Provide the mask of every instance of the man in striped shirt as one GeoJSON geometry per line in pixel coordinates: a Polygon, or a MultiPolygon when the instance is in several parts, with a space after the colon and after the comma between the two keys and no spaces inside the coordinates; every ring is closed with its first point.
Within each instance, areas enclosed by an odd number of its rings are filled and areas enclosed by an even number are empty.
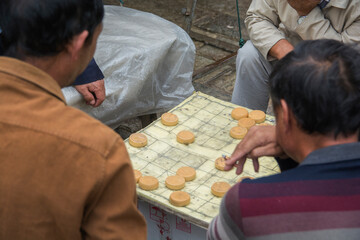
{"type": "Polygon", "coordinates": [[[276,175],[252,180],[245,180],[231,188],[222,201],[219,214],[211,223],[208,230],[208,239],[250,239],[255,240],[280,239],[360,239],[360,145],[358,141],[360,122],[360,53],[355,48],[333,40],[303,41],[290,53],[278,63],[270,77],[270,93],[273,103],[277,122],[276,126],[261,126],[252,128],[245,139],[237,146],[231,158],[227,161],[228,169],[235,166],[238,174],[242,172],[243,165],[247,157],[253,158],[255,170],[258,170],[258,157],[266,155],[279,156],[287,156],[295,160],[299,166],[276,175]]]}

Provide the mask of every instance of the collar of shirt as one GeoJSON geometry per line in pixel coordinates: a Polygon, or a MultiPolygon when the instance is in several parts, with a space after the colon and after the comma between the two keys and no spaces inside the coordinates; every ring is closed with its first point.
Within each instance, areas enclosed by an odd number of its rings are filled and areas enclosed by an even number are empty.
{"type": "Polygon", "coordinates": [[[329,0],[329,1],[326,6],[325,9],[332,7],[343,9],[346,9],[349,5],[351,1],[352,0],[331,0],[331,1],[329,0]]]}
{"type": "Polygon", "coordinates": [[[321,2],[317,5],[321,8],[319,9],[323,9],[330,1],[331,0],[321,0],[321,2]]]}
{"type": "Polygon", "coordinates": [[[316,150],[309,154],[300,165],[304,165],[319,164],[336,162],[343,161],[351,160],[360,159],[360,142],[354,142],[356,143],[341,144],[327,147],[316,150]]]}
{"type": "Polygon", "coordinates": [[[45,72],[28,63],[14,58],[6,57],[0,57],[0,72],[15,76],[24,81],[29,82],[35,85],[54,96],[65,103],[65,99],[63,95],[60,87],[58,83],[49,75],[45,72]]]}

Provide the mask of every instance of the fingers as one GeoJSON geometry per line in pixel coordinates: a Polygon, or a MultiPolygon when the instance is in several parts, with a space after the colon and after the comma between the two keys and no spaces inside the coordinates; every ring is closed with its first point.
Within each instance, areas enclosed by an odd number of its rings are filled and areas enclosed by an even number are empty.
{"type": "Polygon", "coordinates": [[[258,158],[264,156],[279,156],[283,155],[283,151],[281,147],[275,143],[269,143],[267,144],[253,149],[248,155],[249,158],[258,158]]]}
{"type": "Polygon", "coordinates": [[[256,127],[251,128],[249,132],[242,141],[238,144],[233,153],[226,163],[228,167],[225,169],[231,169],[230,165],[231,166],[233,166],[236,162],[244,164],[246,159],[246,156],[252,151],[256,148],[263,145],[264,135],[263,131],[260,130],[264,128],[260,128],[258,131],[258,126],[254,126],[256,127]]]}
{"type": "Polygon", "coordinates": [[[96,107],[100,106],[105,99],[106,96],[104,83],[104,79],[86,84],[75,86],[76,90],[82,95],[86,103],[87,104],[96,107]]]}
{"type": "Polygon", "coordinates": [[[243,172],[243,168],[244,168],[245,161],[241,163],[237,163],[234,165],[236,168],[236,174],[239,175],[243,172]]]}
{"type": "Polygon", "coordinates": [[[259,172],[259,167],[260,167],[259,163],[258,158],[254,158],[252,159],[255,172],[259,172]]]}
{"type": "Polygon", "coordinates": [[[231,157],[226,160],[225,163],[226,164],[224,170],[227,171],[232,169],[235,164],[242,164],[246,161],[246,157],[247,153],[243,151],[241,144],[242,143],[238,144],[231,157]]]}
{"type": "Polygon", "coordinates": [[[93,93],[95,96],[95,98],[96,102],[91,106],[96,107],[97,107],[101,105],[105,99],[106,94],[105,93],[104,80],[100,80],[96,82],[97,84],[97,85],[94,90],[93,88],[93,93]]]}
{"type": "Polygon", "coordinates": [[[94,95],[90,92],[86,86],[85,86],[80,85],[75,87],[79,93],[83,96],[84,99],[87,104],[91,105],[95,104],[95,99],[94,95]]]}
{"type": "Polygon", "coordinates": [[[255,171],[259,171],[259,163],[258,158],[264,156],[272,156],[276,153],[281,151],[276,142],[276,134],[274,126],[253,126],[250,130],[246,136],[236,147],[232,155],[226,162],[225,170],[230,170],[234,167],[237,167],[236,173],[241,175],[247,157],[252,158],[255,171]]]}
{"type": "Polygon", "coordinates": [[[239,169],[240,169],[241,173],[242,172],[242,168],[245,163],[246,159],[246,157],[238,158],[234,158],[233,156],[229,158],[225,161],[225,165],[224,170],[227,171],[231,170],[234,166],[239,169]]]}
{"type": "MultiPolygon", "coordinates": [[[[241,161],[236,161],[234,165],[226,165],[225,168],[226,171],[231,170],[234,166],[236,169],[236,174],[239,175],[243,172],[245,163],[247,158],[245,157],[240,160],[241,161]]],[[[260,165],[258,159],[259,158],[254,158],[252,159],[255,172],[259,172],[260,165]]]]}
{"type": "Polygon", "coordinates": [[[82,95],[83,95],[85,102],[89,105],[93,106],[95,104],[96,100],[94,95],[89,91],[84,91],[82,95]]]}

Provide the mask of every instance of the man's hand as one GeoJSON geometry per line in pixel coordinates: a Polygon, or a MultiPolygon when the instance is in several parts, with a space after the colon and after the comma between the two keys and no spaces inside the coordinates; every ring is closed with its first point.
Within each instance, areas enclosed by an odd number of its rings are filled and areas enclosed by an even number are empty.
{"type": "Polygon", "coordinates": [[[259,165],[258,158],[264,156],[278,156],[285,157],[285,154],[282,149],[278,144],[276,139],[276,135],[275,126],[253,126],[249,131],[246,136],[237,146],[232,155],[226,162],[225,170],[231,170],[235,166],[237,169],[235,174],[241,174],[245,163],[247,158],[252,158],[255,171],[258,172],[259,170],[259,165]]]}
{"type": "Polygon", "coordinates": [[[287,0],[290,6],[292,7],[298,12],[299,16],[307,16],[311,11],[313,9],[320,3],[320,0],[287,0]]]}
{"type": "Polygon", "coordinates": [[[285,56],[294,49],[293,45],[288,41],[285,39],[280,39],[269,51],[269,55],[274,57],[278,59],[279,60],[285,56]]]}
{"type": "Polygon", "coordinates": [[[76,85],[75,87],[78,92],[82,95],[87,104],[92,106],[94,107],[98,107],[105,99],[105,92],[104,79],[103,79],[101,80],[100,80],[85,84],[81,85],[76,85]]]}

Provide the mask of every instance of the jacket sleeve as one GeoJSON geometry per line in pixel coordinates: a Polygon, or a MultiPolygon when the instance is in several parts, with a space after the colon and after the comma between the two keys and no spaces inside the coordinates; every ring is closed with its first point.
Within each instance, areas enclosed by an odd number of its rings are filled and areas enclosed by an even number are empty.
{"type": "Polygon", "coordinates": [[[90,62],[87,67],[82,74],[78,76],[73,84],[74,85],[80,85],[89,83],[104,79],[104,76],[102,72],[98,66],[96,62],[93,57],[93,59],[90,62]]]}
{"type": "Polygon", "coordinates": [[[268,56],[269,50],[280,40],[285,38],[285,34],[279,30],[280,19],[275,5],[272,0],[253,0],[248,10],[246,15],[245,24],[249,33],[250,38],[255,47],[261,52],[265,59],[269,59],[268,56]]]}
{"type": "Polygon", "coordinates": [[[303,40],[314,40],[322,38],[328,39],[332,39],[340,41],[344,43],[360,43],[360,14],[358,10],[353,5],[353,11],[349,9],[345,12],[339,9],[339,15],[349,14],[348,19],[352,19],[354,21],[346,21],[344,25],[343,31],[339,32],[335,30],[330,21],[330,20],[325,17],[323,11],[318,7],[314,8],[307,16],[303,22],[295,30],[303,40]]]}
{"type": "Polygon", "coordinates": [[[147,231],[145,219],[137,208],[137,201],[135,181],[133,170],[124,142],[119,137],[107,158],[103,171],[105,175],[95,199],[90,206],[91,210],[89,210],[82,227],[83,239],[100,239],[104,240],[113,239],[129,239],[145,240],[147,231]]]}

